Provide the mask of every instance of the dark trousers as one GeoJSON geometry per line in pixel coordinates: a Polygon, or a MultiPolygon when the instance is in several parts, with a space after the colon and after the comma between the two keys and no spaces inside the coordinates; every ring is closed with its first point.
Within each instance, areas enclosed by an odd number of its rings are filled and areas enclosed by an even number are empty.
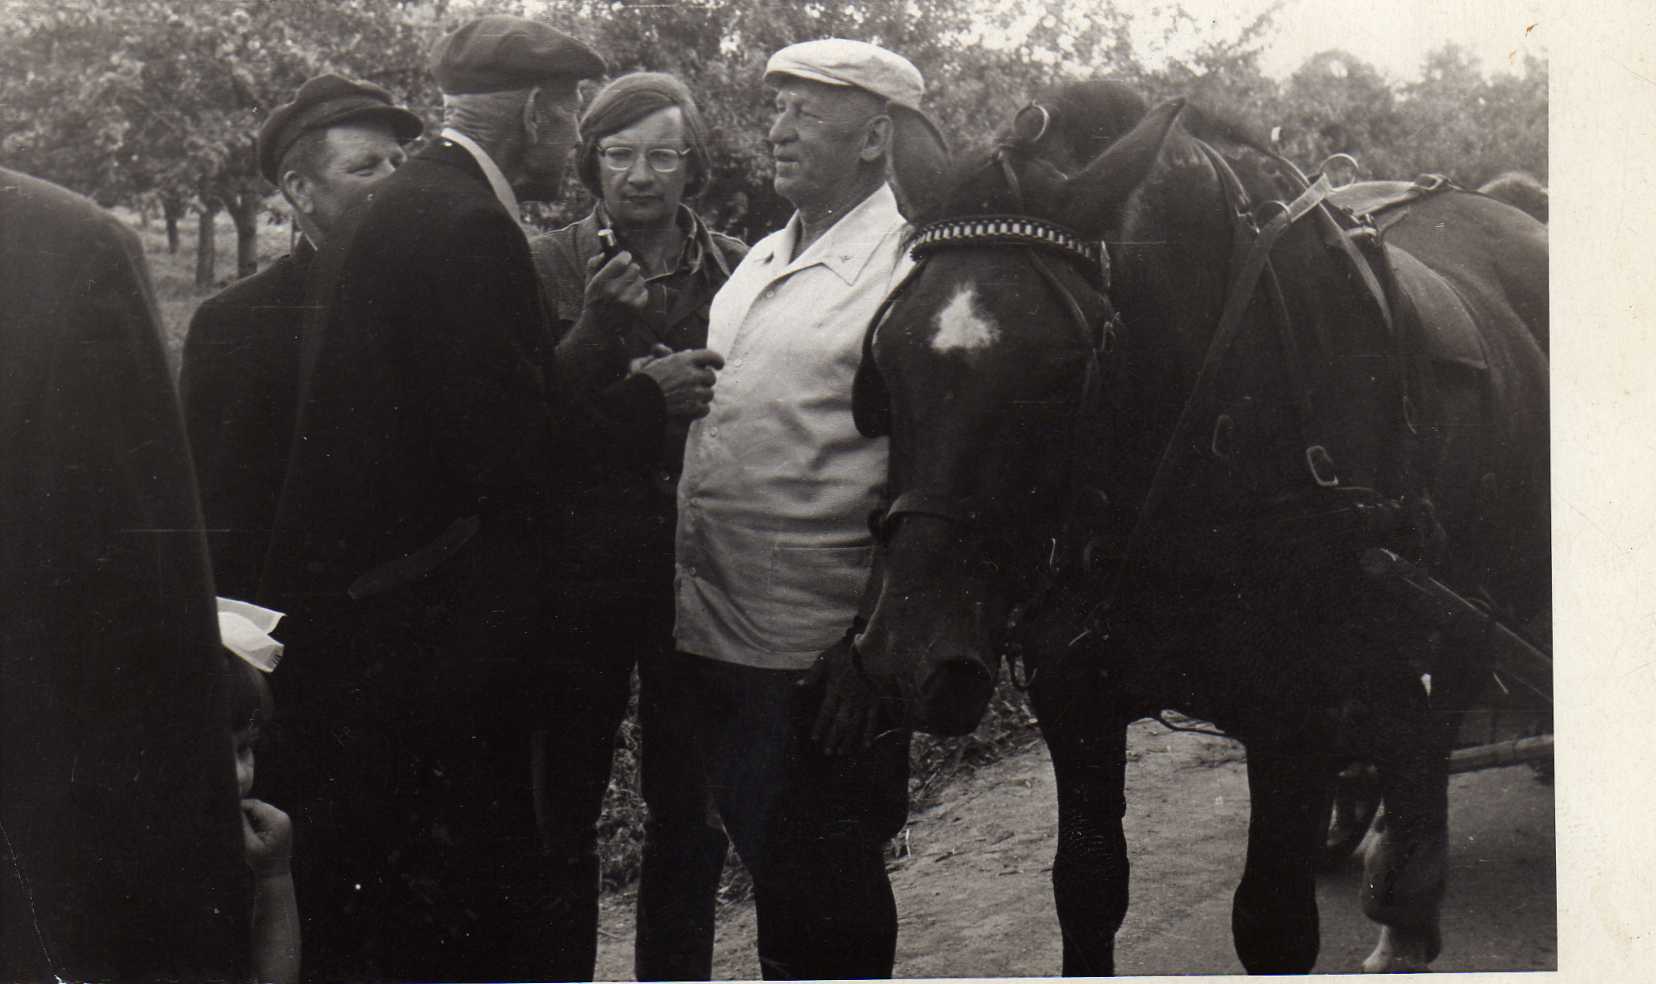
{"type": "Polygon", "coordinates": [[[528,678],[521,671],[524,660],[495,654],[525,652],[529,635],[504,631],[488,642],[479,642],[479,622],[425,615],[426,608],[406,592],[330,610],[319,605],[283,627],[290,654],[284,674],[273,681],[277,711],[259,757],[256,793],[291,813],[294,825],[294,875],[301,921],[304,976],[310,980],[505,980],[537,977],[549,959],[544,927],[549,868],[538,841],[531,789],[528,678]]]}
{"type": "Polygon", "coordinates": [[[863,754],[831,758],[818,753],[808,736],[817,701],[798,687],[802,672],[758,669],[682,654],[677,668],[694,698],[703,765],[727,832],[755,881],[760,967],[766,979],[887,978],[893,970],[897,925],[895,905],[884,862],[884,845],[906,822],[909,734],[888,732],[863,754]]]}
{"type": "Polygon", "coordinates": [[[640,780],[647,815],[638,901],[634,975],[640,980],[705,980],[711,978],[715,899],[726,850],[726,837],[717,824],[694,750],[695,732],[691,707],[674,675],[669,622],[644,605],[590,607],[560,630],[559,653],[549,677],[546,710],[534,746],[535,800],[542,847],[554,870],[546,931],[553,952],[551,962],[535,971],[542,980],[591,980],[595,969],[599,878],[597,830],[611,773],[619,726],[626,714],[633,663],[639,670],[640,780]]]}
{"type": "Polygon", "coordinates": [[[536,842],[529,789],[528,733],[511,725],[396,730],[356,724],[321,728],[305,736],[310,770],[303,778],[309,794],[295,797],[295,879],[302,922],[304,975],[309,980],[506,980],[538,977],[551,956],[545,925],[547,867],[536,842]]]}

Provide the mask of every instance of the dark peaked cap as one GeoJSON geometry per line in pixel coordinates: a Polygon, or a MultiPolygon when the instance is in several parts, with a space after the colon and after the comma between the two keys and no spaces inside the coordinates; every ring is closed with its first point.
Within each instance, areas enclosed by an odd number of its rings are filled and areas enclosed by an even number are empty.
{"type": "Polygon", "coordinates": [[[448,94],[485,93],[529,88],[552,79],[579,80],[603,75],[608,70],[603,58],[585,44],[545,24],[515,16],[493,15],[472,20],[436,42],[430,56],[431,71],[442,91],[448,94]]]}
{"type": "Polygon", "coordinates": [[[405,142],[419,136],[424,130],[423,122],[412,112],[396,105],[388,92],[379,86],[329,73],[310,78],[296,91],[292,100],[276,108],[262,125],[257,136],[257,154],[260,173],[273,184],[279,184],[278,170],[282,158],[297,140],[306,133],[353,119],[378,119],[389,124],[399,140],[405,142]]]}

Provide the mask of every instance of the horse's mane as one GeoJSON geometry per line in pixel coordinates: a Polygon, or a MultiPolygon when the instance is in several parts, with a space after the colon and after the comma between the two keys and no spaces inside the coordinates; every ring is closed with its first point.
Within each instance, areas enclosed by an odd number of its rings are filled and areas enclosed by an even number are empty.
{"type": "Polygon", "coordinates": [[[1548,190],[1538,179],[1525,171],[1508,171],[1487,182],[1477,190],[1483,194],[1519,208],[1543,223],[1548,222],[1548,190]]]}
{"type": "Polygon", "coordinates": [[[1253,151],[1268,158],[1276,159],[1280,156],[1249,127],[1241,122],[1216,115],[1200,106],[1188,106],[1184,114],[1184,121],[1187,129],[1194,135],[1210,142],[1218,142],[1253,151]]]}
{"type": "MultiPolygon", "coordinates": [[[[1040,92],[1032,102],[1048,110],[1051,125],[1036,146],[1025,144],[1009,122],[994,135],[985,150],[959,162],[946,184],[952,189],[920,221],[957,215],[1008,210],[988,190],[974,199],[971,186],[997,152],[1032,153],[1063,169],[1079,168],[1128,132],[1149,112],[1150,104],[1139,91],[1121,80],[1104,79],[1059,83],[1040,92]]],[[[1261,172],[1259,180],[1272,181],[1285,177],[1280,157],[1248,126],[1198,106],[1187,105],[1180,118],[1185,132],[1210,144],[1234,164],[1244,163],[1241,172],[1261,172]]]]}
{"type": "MultiPolygon", "coordinates": [[[[1059,139],[1076,157],[1091,159],[1139,122],[1149,111],[1150,103],[1131,86],[1118,80],[1106,79],[1061,83],[1046,90],[1035,100],[1052,112],[1059,139]]],[[[1230,148],[1246,149],[1267,157],[1277,156],[1251,127],[1195,104],[1188,104],[1180,117],[1182,125],[1192,136],[1230,148]]]]}

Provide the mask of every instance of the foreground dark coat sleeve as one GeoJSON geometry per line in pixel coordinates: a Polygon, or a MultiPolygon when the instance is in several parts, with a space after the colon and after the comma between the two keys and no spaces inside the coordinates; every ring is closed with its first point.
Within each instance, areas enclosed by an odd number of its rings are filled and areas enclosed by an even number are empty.
{"type": "Polygon", "coordinates": [[[0,979],[227,979],[246,973],[246,877],[213,595],[187,447],[160,342],[144,261],[135,237],[94,204],[43,182],[0,169],[0,514],[0,825],[0,979]]]}

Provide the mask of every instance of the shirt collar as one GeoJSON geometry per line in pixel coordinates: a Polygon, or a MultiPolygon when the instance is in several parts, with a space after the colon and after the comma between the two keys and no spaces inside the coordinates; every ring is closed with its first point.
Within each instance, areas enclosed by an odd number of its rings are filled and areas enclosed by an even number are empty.
{"type": "MultiPolygon", "coordinates": [[[[685,235],[680,255],[673,270],[661,276],[668,276],[679,273],[699,274],[709,256],[727,280],[730,272],[727,262],[713,238],[710,230],[692,208],[680,202],[677,220],[685,235]]],[[[593,230],[611,227],[612,223],[604,202],[601,198],[596,204],[592,216],[593,230]]]]}
{"type": "Polygon", "coordinates": [[[789,264],[787,259],[802,230],[799,212],[795,212],[784,229],[771,239],[771,253],[766,262],[784,262],[782,273],[791,273],[818,263],[827,267],[847,284],[854,284],[874,253],[873,246],[889,232],[893,224],[903,222],[890,184],[883,184],[832,225],[828,231],[789,264]]]}
{"type": "Polygon", "coordinates": [[[516,222],[521,222],[521,208],[517,198],[504,174],[484,149],[471,138],[454,128],[446,127],[441,131],[440,136],[465,149],[474,159],[482,171],[496,197],[516,222]]]}

